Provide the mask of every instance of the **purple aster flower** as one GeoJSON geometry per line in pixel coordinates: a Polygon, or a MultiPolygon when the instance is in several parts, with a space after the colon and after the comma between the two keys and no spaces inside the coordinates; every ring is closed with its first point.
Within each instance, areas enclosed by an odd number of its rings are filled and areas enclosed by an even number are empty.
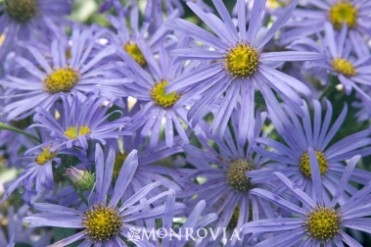
{"type": "Polygon", "coordinates": [[[159,46],[159,53],[160,59],[155,59],[157,54],[153,53],[143,41],[138,41],[138,45],[143,53],[144,57],[147,62],[148,70],[141,67],[126,52],[122,51],[120,53],[130,70],[126,74],[127,78],[133,82],[129,84],[125,88],[124,92],[138,99],[140,105],[140,109],[137,113],[133,115],[132,120],[133,128],[140,129],[140,134],[144,137],[149,137],[149,146],[154,147],[159,141],[162,128],[164,125],[164,131],[166,144],[170,147],[174,145],[174,137],[178,136],[186,143],[188,143],[188,137],[184,128],[188,125],[186,104],[190,102],[181,100],[182,95],[174,91],[167,92],[166,86],[172,84],[175,79],[183,75],[185,70],[183,64],[175,61],[175,58],[170,58],[167,51],[164,46],[159,46]],[[182,101],[182,104],[175,104],[179,101],[182,101]]]}
{"type": "MultiPolygon", "coordinates": [[[[138,40],[144,40],[151,49],[155,47],[162,41],[165,36],[169,31],[165,25],[159,25],[154,32],[150,32],[149,28],[151,23],[145,22],[139,23],[139,12],[138,7],[135,6],[125,11],[124,10],[120,10],[117,17],[110,16],[109,19],[112,25],[115,29],[117,33],[110,35],[109,39],[113,46],[117,49],[123,49],[130,55],[133,60],[143,67],[147,65],[146,59],[138,45],[138,40]],[[121,24],[127,22],[127,19],[129,19],[130,27],[121,24]],[[130,19],[126,18],[130,13],[130,19]]],[[[168,17],[168,21],[173,19],[177,15],[175,13],[168,17]]]]}
{"type": "Polygon", "coordinates": [[[327,59],[319,62],[310,64],[307,68],[320,68],[330,72],[332,75],[336,75],[340,82],[344,87],[347,94],[350,94],[353,88],[360,96],[365,103],[365,106],[369,108],[369,112],[371,112],[371,96],[362,88],[360,86],[371,88],[371,68],[370,64],[371,58],[368,51],[361,54],[354,54],[354,49],[349,43],[346,36],[347,36],[348,30],[346,26],[338,33],[335,32],[333,27],[329,23],[325,23],[325,37],[322,41],[322,47],[319,47],[317,43],[309,39],[304,39],[294,42],[293,46],[297,45],[306,47],[306,49],[313,49],[326,55],[327,59]]]}
{"type": "Polygon", "coordinates": [[[99,98],[95,95],[91,95],[82,100],[77,97],[67,97],[62,96],[62,103],[57,111],[60,115],[56,117],[54,110],[49,112],[42,108],[38,108],[34,117],[35,124],[32,126],[36,126],[48,132],[52,138],[51,143],[56,147],[64,147],[71,148],[74,146],[80,147],[85,150],[87,149],[89,144],[88,141],[90,140],[98,142],[104,145],[109,141],[116,140],[120,135],[129,133],[122,130],[129,122],[129,118],[122,118],[118,120],[109,121],[109,117],[118,112],[116,111],[109,113],[110,103],[103,98],[99,98]]]}
{"type": "MultiPolygon", "coordinates": [[[[121,200],[136,171],[138,165],[137,154],[135,150],[129,154],[120,172],[115,184],[110,191],[115,157],[115,153],[113,149],[109,149],[106,160],[100,146],[97,143],[95,152],[96,166],[96,181],[95,192],[90,198],[89,204],[86,209],[74,209],[52,204],[40,203],[35,203],[34,208],[42,212],[29,216],[24,219],[32,227],[46,226],[79,229],[84,229],[69,237],[59,241],[49,246],[66,246],[80,240],[84,240],[80,244],[84,246],[127,246],[123,239],[127,239],[130,235],[130,229],[133,228],[136,221],[146,219],[153,219],[161,216],[165,211],[164,205],[160,205],[156,207],[150,207],[153,203],[175,192],[171,191],[166,191],[150,198],[146,198],[149,192],[161,185],[159,182],[153,183],[146,186],[137,191],[133,196],[123,202],[121,200]]],[[[143,246],[152,246],[148,241],[142,240],[140,241],[133,239],[133,243],[143,246]]]]}
{"type": "Polygon", "coordinates": [[[292,21],[288,25],[288,31],[284,32],[281,38],[283,42],[290,42],[295,40],[300,37],[313,35],[325,29],[325,23],[330,22],[333,28],[340,31],[344,24],[346,25],[349,31],[349,40],[352,44],[354,48],[360,51],[367,51],[367,46],[364,40],[364,34],[371,36],[371,29],[367,23],[371,20],[370,12],[371,8],[371,4],[369,1],[361,0],[313,0],[309,1],[302,1],[307,3],[304,8],[299,8],[294,11],[292,21]]]}
{"type": "Polygon", "coordinates": [[[54,189],[55,181],[54,176],[55,170],[59,168],[62,162],[61,158],[66,156],[73,157],[81,161],[86,162],[86,155],[78,150],[69,150],[54,146],[49,134],[40,129],[33,128],[30,132],[24,132],[29,134],[28,138],[20,138],[20,133],[14,140],[22,143],[13,146],[9,146],[9,148],[17,148],[17,153],[13,154],[13,165],[20,171],[18,176],[6,186],[6,189],[0,203],[2,203],[9,198],[12,193],[17,190],[22,191],[22,196],[24,201],[29,202],[35,198],[45,194],[49,191],[54,189]]]}
{"type": "Polygon", "coordinates": [[[61,160],[57,155],[65,152],[50,146],[43,146],[45,147],[37,146],[39,147],[34,147],[26,152],[24,157],[18,159],[18,162],[22,162],[24,170],[15,180],[10,183],[5,192],[2,198],[1,203],[3,203],[14,191],[22,186],[30,193],[33,191],[40,193],[53,188],[54,184],[53,170],[52,168],[54,162],[56,166],[60,165],[61,160]]]}
{"type": "Polygon", "coordinates": [[[298,184],[292,181],[281,173],[277,172],[275,174],[282,182],[287,190],[297,199],[299,203],[294,203],[278,195],[266,190],[258,188],[251,190],[252,194],[270,202],[277,206],[290,212],[291,216],[284,216],[271,219],[261,220],[250,222],[244,225],[244,232],[258,234],[267,233],[271,234],[267,239],[253,245],[257,247],[283,246],[344,246],[344,245],[361,247],[360,243],[349,235],[345,229],[351,229],[365,232],[371,235],[371,184],[370,182],[360,190],[353,193],[352,197],[344,202],[340,200],[354,168],[360,157],[356,156],[350,160],[341,178],[337,183],[336,190],[333,197],[327,199],[323,194],[323,182],[321,178],[319,166],[317,160],[315,151],[310,147],[309,152],[311,168],[313,172],[312,181],[313,185],[313,193],[306,194],[298,184]]]}
{"type": "MultiPolygon", "coordinates": [[[[225,227],[231,232],[235,229],[239,229],[244,223],[261,218],[271,217],[272,211],[259,198],[250,196],[250,191],[252,188],[265,186],[264,182],[253,184],[250,177],[246,176],[246,172],[254,170],[258,170],[266,164],[267,160],[253,151],[254,140],[260,135],[262,123],[265,121],[259,114],[256,120],[250,119],[252,128],[249,129],[249,138],[242,141],[236,139],[236,135],[242,126],[238,126],[236,121],[232,123],[233,128],[226,130],[224,136],[211,136],[211,130],[205,132],[206,136],[198,136],[198,139],[202,146],[201,148],[191,145],[185,145],[186,162],[197,168],[191,171],[184,179],[190,181],[184,185],[184,191],[179,194],[183,197],[191,197],[188,202],[192,205],[201,200],[205,200],[208,205],[208,211],[218,213],[218,218],[213,226],[222,228],[225,227]]],[[[241,242],[242,247],[244,242],[241,242]]]]}
{"type": "MultiPolygon", "coordinates": [[[[310,166],[308,150],[310,147],[314,150],[318,160],[323,188],[327,191],[326,196],[335,195],[337,187],[337,182],[346,169],[342,162],[356,155],[368,156],[371,151],[371,146],[370,129],[357,132],[335,142],[333,140],[336,134],[340,129],[347,113],[347,106],[345,105],[342,111],[336,120],[332,120],[333,108],[330,102],[326,101],[327,110],[323,117],[324,112],[319,101],[313,100],[313,115],[310,114],[311,110],[306,103],[302,108],[305,113],[303,117],[299,117],[286,105],[276,109],[276,115],[271,114],[273,122],[280,137],[283,141],[274,140],[267,137],[258,138],[256,142],[269,147],[270,151],[264,149],[260,146],[256,146],[255,150],[261,155],[270,160],[270,164],[266,166],[266,169],[274,171],[281,171],[293,181],[301,186],[303,190],[309,192],[313,190],[313,185],[311,181],[312,171],[310,166]]],[[[361,184],[367,184],[371,177],[371,173],[356,168],[350,177],[351,181],[361,184]]],[[[257,181],[265,181],[270,178],[269,173],[266,172],[260,176],[259,171],[250,173],[257,181]]],[[[353,186],[348,186],[345,190],[351,192],[355,190],[353,186]]]]}
{"type": "Polygon", "coordinates": [[[0,34],[3,40],[0,46],[0,58],[3,59],[3,55],[7,54],[18,40],[28,41],[32,37],[37,37],[36,33],[39,35],[46,35],[48,28],[48,23],[52,22],[60,24],[65,22],[62,17],[70,13],[72,0],[5,0],[0,6],[0,12],[2,12],[0,19],[0,34]]]}
{"type": "Polygon", "coordinates": [[[8,97],[14,98],[13,101],[4,107],[4,113],[7,114],[7,119],[13,119],[27,116],[33,113],[36,106],[49,109],[56,100],[67,93],[75,95],[80,97],[89,92],[99,92],[103,95],[112,98],[115,91],[113,86],[122,81],[115,79],[106,77],[111,76],[109,69],[107,69],[110,65],[103,65],[100,63],[102,59],[114,53],[114,49],[109,47],[97,52],[95,47],[97,40],[102,34],[102,32],[95,32],[93,28],[85,28],[83,31],[76,27],[73,30],[71,39],[72,45],[69,44],[68,39],[61,39],[58,35],[52,41],[47,54],[43,54],[40,50],[32,46],[27,45],[27,49],[31,54],[34,60],[30,60],[19,56],[14,59],[29,73],[21,77],[8,75],[2,82],[3,86],[12,92],[8,97]]]}
{"type": "MultiPolygon", "coordinates": [[[[297,112],[301,112],[300,108],[301,100],[299,93],[310,95],[310,89],[302,83],[271,66],[273,62],[302,61],[319,60],[324,59],[323,55],[311,52],[286,51],[282,52],[263,52],[265,45],[272,39],[274,35],[287,21],[298,1],[293,1],[265,34],[260,33],[263,29],[261,20],[265,9],[266,0],[254,1],[248,28],[246,28],[247,19],[246,14],[247,5],[244,0],[238,0],[238,16],[237,28],[221,0],[212,0],[221,18],[211,13],[206,13],[198,6],[189,1],[188,5],[199,18],[211,28],[215,35],[195,25],[180,19],[175,20],[172,26],[174,30],[181,31],[211,47],[209,49],[189,48],[182,48],[172,52],[175,56],[187,59],[210,61],[204,65],[177,79],[166,88],[170,92],[175,91],[182,94],[188,93],[186,97],[194,97],[194,95],[201,95],[200,99],[193,105],[188,115],[189,119],[195,122],[201,118],[210,111],[210,104],[221,98],[219,109],[214,115],[213,132],[219,131],[223,133],[227,125],[228,120],[238,104],[240,104],[243,112],[249,111],[249,106],[254,110],[255,102],[254,97],[256,90],[261,92],[267,104],[271,102],[271,97],[277,97],[272,94],[272,89],[297,112]]],[[[244,114],[240,114],[240,123],[249,121],[244,114]]]]}

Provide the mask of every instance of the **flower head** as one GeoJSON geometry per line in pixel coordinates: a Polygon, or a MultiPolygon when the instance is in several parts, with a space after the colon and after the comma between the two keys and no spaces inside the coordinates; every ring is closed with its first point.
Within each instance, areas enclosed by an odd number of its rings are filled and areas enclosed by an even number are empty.
{"type": "Polygon", "coordinates": [[[74,146],[82,147],[83,149],[87,149],[90,140],[96,141],[105,144],[110,140],[116,140],[120,134],[125,134],[125,132],[120,132],[122,129],[129,121],[125,118],[119,120],[109,121],[109,116],[115,113],[113,112],[108,115],[109,105],[104,105],[104,99],[98,98],[94,95],[89,95],[84,101],[77,98],[62,97],[63,101],[60,110],[48,112],[41,108],[38,109],[34,119],[36,123],[36,126],[49,132],[53,139],[53,143],[57,146],[62,146],[70,148],[74,146]],[[54,115],[57,111],[58,115],[54,115]]]}
{"type": "MultiPolygon", "coordinates": [[[[271,151],[264,150],[260,147],[256,147],[256,151],[272,161],[271,165],[268,165],[269,169],[281,171],[294,181],[302,186],[304,191],[311,191],[314,185],[311,182],[312,173],[310,162],[309,148],[315,149],[315,156],[319,166],[319,171],[323,181],[325,190],[331,194],[335,194],[337,181],[346,169],[342,162],[357,154],[364,156],[369,155],[371,142],[369,130],[360,131],[335,142],[332,141],[342,125],[347,113],[347,106],[344,107],[340,115],[336,118],[331,126],[333,111],[333,107],[330,102],[326,101],[327,110],[323,117],[323,111],[320,102],[313,100],[313,106],[314,112],[312,116],[310,105],[304,104],[303,109],[305,115],[302,117],[297,116],[287,105],[277,109],[276,114],[271,114],[273,123],[275,124],[277,131],[283,141],[281,142],[265,137],[257,139],[257,142],[271,148],[271,151]]],[[[349,179],[355,182],[362,184],[366,184],[370,178],[371,174],[365,171],[356,168],[349,179]]],[[[255,179],[259,181],[267,178],[265,172],[264,176],[255,175],[255,179]]]]}
{"type": "Polygon", "coordinates": [[[102,36],[102,32],[96,32],[93,28],[81,30],[74,26],[71,39],[72,45],[70,45],[69,38],[62,34],[55,35],[50,45],[45,51],[32,46],[25,47],[33,57],[29,58],[19,56],[14,59],[28,73],[19,73],[14,76],[8,75],[3,84],[10,93],[7,96],[12,99],[12,102],[5,106],[4,111],[8,119],[13,119],[28,116],[34,113],[37,106],[47,110],[59,99],[63,96],[70,94],[81,97],[93,92],[111,98],[115,98],[113,89],[118,85],[119,81],[113,78],[108,67],[102,64],[102,60],[114,53],[114,49],[109,47],[98,50],[97,45],[97,40],[102,36]]]}
{"type": "Polygon", "coordinates": [[[0,27],[0,33],[2,41],[0,44],[0,55],[1,59],[15,49],[16,40],[27,41],[33,38],[37,38],[39,35],[45,37],[48,32],[52,29],[50,25],[61,24],[65,21],[63,17],[71,12],[71,1],[59,0],[7,0],[0,3],[0,8],[2,12],[0,19],[1,26],[0,27]]]}
{"type": "Polygon", "coordinates": [[[267,183],[262,182],[256,183],[252,182],[252,177],[246,174],[251,171],[260,169],[266,164],[267,160],[254,152],[253,147],[254,142],[261,132],[261,126],[265,119],[258,115],[257,119],[251,120],[249,132],[248,138],[244,140],[235,139],[240,127],[237,123],[237,118],[233,118],[232,126],[231,130],[227,129],[223,137],[218,136],[213,136],[209,128],[205,130],[203,134],[200,134],[198,139],[202,146],[199,148],[194,145],[186,145],[184,148],[187,157],[185,161],[196,168],[191,170],[186,177],[190,182],[185,184],[182,196],[190,196],[189,202],[193,207],[199,200],[205,200],[209,206],[209,212],[217,212],[218,218],[213,225],[213,227],[226,227],[230,233],[239,228],[245,223],[261,217],[268,217],[269,213],[266,207],[261,205],[263,202],[250,195],[251,190],[258,187],[265,187],[267,183]]]}
{"type": "MultiPolygon", "coordinates": [[[[42,212],[26,217],[24,221],[29,223],[31,227],[48,226],[79,229],[83,230],[69,237],[56,242],[51,246],[66,246],[76,241],[83,240],[82,244],[88,244],[96,246],[109,245],[116,245],[121,246],[124,239],[129,237],[130,228],[135,221],[146,219],[150,219],[161,216],[164,212],[164,207],[159,206],[149,207],[155,202],[160,202],[160,199],[173,193],[172,191],[166,191],[147,199],[147,195],[154,189],[161,185],[159,182],[153,183],[143,187],[127,200],[120,202],[137,169],[138,164],[137,153],[134,149],[128,156],[121,170],[114,186],[110,187],[113,180],[112,175],[115,157],[115,153],[113,149],[109,150],[106,159],[102,148],[97,143],[95,155],[96,177],[96,182],[94,194],[86,207],[79,210],[51,204],[41,203],[35,203],[35,208],[42,212]]],[[[138,240],[133,240],[134,244],[138,240]]],[[[175,207],[179,210],[180,206],[175,207]]]]}
{"type": "MultiPolygon", "coordinates": [[[[317,53],[288,51],[280,52],[265,52],[264,47],[272,39],[274,35],[287,21],[296,5],[297,1],[291,3],[263,37],[258,37],[258,33],[263,28],[261,20],[263,16],[266,0],[254,1],[249,20],[246,16],[247,3],[243,0],[238,0],[238,12],[237,23],[236,26],[222,1],[218,0],[213,0],[214,5],[218,12],[220,18],[211,13],[207,13],[198,6],[190,1],[186,3],[193,11],[206,25],[210,27],[213,33],[208,32],[197,26],[180,19],[175,20],[171,26],[174,30],[181,31],[198,41],[202,41],[205,49],[195,48],[181,48],[172,52],[175,56],[186,59],[206,61],[203,65],[179,78],[166,88],[170,91],[176,91],[182,94],[191,95],[196,101],[188,116],[194,122],[198,121],[208,113],[212,113],[214,117],[213,126],[213,132],[219,131],[222,135],[232,114],[240,105],[243,112],[253,111],[255,104],[255,92],[260,90],[268,106],[271,102],[270,98],[274,96],[272,89],[298,113],[301,113],[299,105],[301,104],[299,94],[310,94],[309,89],[301,82],[279,71],[271,66],[271,62],[286,61],[301,61],[320,60],[324,57],[317,53]],[[215,111],[212,107],[215,103],[219,104],[215,111]],[[249,23],[247,29],[245,23],[249,23]]],[[[243,113],[239,122],[248,121],[243,113]]]]}
{"type": "Polygon", "coordinates": [[[121,54],[127,65],[130,70],[127,74],[128,80],[133,81],[125,86],[125,91],[138,100],[137,104],[141,106],[138,111],[133,116],[133,127],[140,130],[142,137],[149,137],[149,145],[154,148],[159,141],[162,127],[164,127],[165,140],[166,144],[170,147],[174,145],[174,141],[175,137],[174,128],[184,143],[188,143],[188,137],[185,130],[188,124],[186,115],[187,113],[186,104],[188,103],[186,99],[182,99],[182,95],[175,91],[168,91],[166,87],[172,84],[175,79],[181,77],[184,73],[185,69],[182,63],[177,62],[176,59],[169,57],[169,51],[162,45],[158,54],[154,52],[143,42],[138,43],[146,59],[148,70],[139,66],[126,51],[121,54]],[[161,59],[156,58],[159,54],[161,59]]]}
{"type": "Polygon", "coordinates": [[[258,247],[267,246],[278,246],[297,245],[321,246],[326,245],[335,245],[337,246],[345,244],[352,246],[360,246],[360,244],[347,233],[345,228],[363,231],[367,233],[371,233],[371,229],[361,226],[369,226],[371,223],[370,213],[371,205],[370,200],[363,200],[371,195],[371,183],[369,183],[360,190],[354,192],[348,200],[342,202],[343,194],[348,184],[350,177],[359,157],[353,157],[349,162],[341,178],[337,183],[336,191],[332,197],[327,200],[323,195],[323,183],[321,178],[318,164],[315,153],[313,149],[309,149],[311,168],[315,174],[312,177],[313,187],[313,191],[309,193],[304,192],[297,183],[287,178],[284,174],[277,172],[275,174],[290,193],[294,196],[297,201],[289,200],[283,197],[262,189],[254,189],[251,193],[273,203],[278,207],[287,211],[288,215],[273,219],[260,220],[243,225],[245,233],[261,234],[266,233],[274,234],[254,246],[258,247]]]}

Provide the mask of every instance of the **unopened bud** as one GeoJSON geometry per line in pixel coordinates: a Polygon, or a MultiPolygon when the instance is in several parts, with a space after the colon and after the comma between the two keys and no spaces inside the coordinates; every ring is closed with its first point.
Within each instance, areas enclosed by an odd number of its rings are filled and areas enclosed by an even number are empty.
{"type": "Polygon", "coordinates": [[[95,181],[95,174],[90,172],[86,170],[81,170],[74,167],[71,167],[66,170],[66,174],[70,179],[76,188],[80,191],[86,191],[92,189],[94,185],[95,181]]]}

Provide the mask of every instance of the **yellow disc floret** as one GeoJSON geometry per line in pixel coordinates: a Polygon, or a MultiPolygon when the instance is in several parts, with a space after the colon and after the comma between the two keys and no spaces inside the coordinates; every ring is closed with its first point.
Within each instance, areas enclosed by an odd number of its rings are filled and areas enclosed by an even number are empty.
{"type": "Polygon", "coordinates": [[[101,204],[96,205],[91,209],[86,211],[83,216],[84,222],[83,222],[87,232],[87,234],[93,241],[98,242],[102,242],[110,240],[119,234],[121,227],[123,223],[121,218],[117,210],[113,208],[107,207],[101,204]]]}
{"type": "Polygon", "coordinates": [[[137,44],[131,42],[127,42],[129,43],[124,44],[123,49],[129,54],[133,60],[137,62],[138,64],[142,66],[146,65],[146,61],[144,56],[137,44]]]}
{"type": "Polygon", "coordinates": [[[348,28],[352,28],[356,27],[357,23],[358,10],[355,6],[347,1],[339,1],[330,7],[328,14],[330,22],[331,22],[334,27],[334,28],[341,29],[344,22],[348,27],[348,28]]]}
{"type": "Polygon", "coordinates": [[[173,106],[180,98],[180,94],[178,94],[175,92],[166,93],[166,87],[169,83],[166,81],[159,81],[161,82],[155,84],[151,91],[151,96],[154,102],[158,105],[164,108],[168,108],[173,106]]]}
{"type": "Polygon", "coordinates": [[[42,165],[43,165],[47,162],[52,159],[56,156],[56,152],[52,152],[50,151],[50,147],[46,147],[48,148],[43,149],[43,151],[37,156],[35,160],[37,164],[42,165]]]}
{"type": "Polygon", "coordinates": [[[14,20],[21,23],[24,23],[30,20],[37,15],[38,8],[36,0],[5,0],[5,3],[4,8],[9,17],[14,20]]]}
{"type": "MultiPolygon", "coordinates": [[[[308,152],[306,152],[301,156],[300,161],[299,167],[302,174],[308,178],[311,178],[311,171],[310,160],[308,152]]],[[[316,153],[317,161],[319,165],[320,174],[323,175],[325,175],[328,170],[328,163],[327,159],[324,154],[324,153],[318,151],[314,152],[316,153]]]]}
{"type": "Polygon", "coordinates": [[[349,77],[353,76],[356,74],[356,70],[351,62],[345,59],[341,58],[336,58],[332,60],[331,64],[333,69],[337,72],[344,75],[344,76],[349,77]]]}
{"type": "Polygon", "coordinates": [[[243,78],[251,77],[256,71],[258,67],[259,61],[259,55],[257,51],[252,47],[248,45],[244,44],[238,44],[227,52],[224,59],[226,69],[232,77],[243,78]]]}
{"type": "Polygon", "coordinates": [[[238,191],[243,192],[247,191],[252,188],[252,183],[251,185],[250,179],[244,174],[248,171],[251,171],[254,167],[245,160],[240,159],[231,162],[230,166],[227,171],[226,175],[227,179],[227,184],[232,188],[238,191]]]}
{"type": "Polygon", "coordinates": [[[76,139],[80,136],[83,136],[91,133],[91,129],[87,126],[85,125],[83,125],[79,127],[75,126],[69,127],[64,133],[67,138],[72,139],[76,139]]]}
{"type": "Polygon", "coordinates": [[[338,213],[334,209],[323,207],[319,207],[310,214],[307,219],[306,224],[308,234],[313,238],[322,242],[325,242],[334,238],[338,233],[340,229],[340,217],[338,213]]]}
{"type": "Polygon", "coordinates": [[[46,91],[50,93],[66,92],[71,90],[78,82],[79,78],[79,73],[73,69],[69,68],[60,68],[55,70],[44,79],[44,83],[46,91]]]}

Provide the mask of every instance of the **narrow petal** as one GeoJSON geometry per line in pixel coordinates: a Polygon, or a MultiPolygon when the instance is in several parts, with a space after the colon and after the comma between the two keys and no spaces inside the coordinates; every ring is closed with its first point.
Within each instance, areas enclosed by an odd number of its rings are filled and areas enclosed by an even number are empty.
{"type": "Polygon", "coordinates": [[[48,246],[49,247],[61,247],[70,245],[70,244],[75,242],[85,237],[86,235],[86,231],[82,231],[80,232],[75,234],[71,236],[58,241],[48,246]]]}
{"type": "Polygon", "coordinates": [[[348,184],[349,180],[356,165],[360,159],[362,157],[359,155],[354,157],[349,161],[349,162],[344,171],[341,179],[339,183],[335,194],[330,204],[330,207],[334,207],[338,202],[339,198],[343,195],[344,189],[348,184]]]}
{"type": "Polygon", "coordinates": [[[24,218],[24,222],[30,223],[30,227],[51,226],[51,227],[72,228],[83,228],[82,218],[80,217],[73,216],[64,214],[46,213],[39,213],[41,214],[36,214],[24,218]]]}
{"type": "Polygon", "coordinates": [[[300,208],[292,203],[281,197],[275,194],[265,190],[258,188],[252,189],[250,193],[258,196],[261,197],[266,200],[270,201],[275,204],[276,204],[281,207],[289,210],[293,212],[297,213],[301,215],[306,215],[306,212],[301,208],[300,208]]]}
{"type": "Polygon", "coordinates": [[[137,150],[136,151],[135,149],[130,152],[123,165],[121,169],[115,185],[113,194],[109,204],[110,206],[115,207],[119,201],[122,197],[126,190],[126,189],[131,182],[137,170],[138,165],[138,161],[137,150]]]}
{"type": "Polygon", "coordinates": [[[275,34],[288,20],[292,15],[292,12],[295,8],[298,2],[298,0],[293,0],[288,7],[287,6],[278,18],[273,24],[261,42],[260,41],[258,47],[260,51],[266,43],[270,41],[275,34]]]}
{"type": "Polygon", "coordinates": [[[304,219],[287,218],[277,218],[273,219],[269,219],[259,220],[245,224],[243,227],[243,232],[246,233],[276,232],[285,231],[296,229],[302,225],[304,221],[304,219]]]}
{"type": "Polygon", "coordinates": [[[304,192],[303,191],[299,186],[295,184],[283,174],[280,172],[275,172],[274,175],[278,177],[286,186],[289,190],[293,192],[298,199],[304,204],[310,208],[312,208],[312,209],[316,207],[316,203],[304,192]]]}
{"type": "Polygon", "coordinates": [[[317,202],[318,203],[322,205],[324,201],[322,191],[323,193],[323,188],[321,176],[319,166],[318,160],[316,154],[312,148],[309,148],[308,150],[310,161],[310,165],[312,181],[313,191],[313,195],[315,199],[317,202]]]}
{"type": "Polygon", "coordinates": [[[263,63],[276,62],[283,61],[281,62],[298,61],[308,61],[325,60],[326,56],[322,54],[314,52],[296,51],[284,51],[280,52],[272,52],[262,53],[260,56],[259,61],[263,63]]]}

